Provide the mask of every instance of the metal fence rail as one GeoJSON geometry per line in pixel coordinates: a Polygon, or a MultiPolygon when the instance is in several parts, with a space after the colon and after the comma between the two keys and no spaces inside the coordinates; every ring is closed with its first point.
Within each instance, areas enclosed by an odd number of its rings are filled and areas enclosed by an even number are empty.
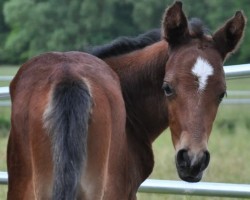
{"type": "MultiPolygon", "coordinates": [[[[226,98],[221,102],[224,104],[250,104],[250,98],[226,98]]],[[[250,91],[229,91],[227,92],[228,96],[246,96],[250,97],[250,91]]],[[[4,99],[9,98],[9,88],[7,87],[0,87],[0,99],[4,99]]],[[[11,103],[10,101],[0,101],[0,107],[8,107],[12,104],[11,103]]]]}
{"type": "Polygon", "coordinates": [[[241,65],[236,65],[224,66],[224,69],[227,80],[228,79],[243,78],[250,77],[250,64],[239,64],[241,65]]]}
{"type": "MultiPolygon", "coordinates": [[[[237,65],[232,65],[224,66],[224,68],[225,74],[227,79],[242,78],[246,77],[250,77],[250,64],[241,64],[237,65]]],[[[13,78],[13,76],[0,76],[0,81],[11,81],[13,78]]]]}
{"type": "Polygon", "coordinates": [[[8,98],[9,96],[9,87],[0,87],[0,99],[4,98],[8,98]]]}
{"type": "Polygon", "coordinates": [[[226,197],[245,198],[249,198],[250,196],[250,184],[240,184],[218,183],[207,182],[193,183],[189,183],[181,181],[158,180],[155,180],[149,179],[142,183],[142,184],[139,189],[139,192],[150,193],[173,194],[183,195],[202,196],[226,197]]]}
{"type": "MultiPolygon", "coordinates": [[[[0,107],[10,107],[11,105],[11,101],[0,101],[0,107]]],[[[0,99],[1,99],[1,98],[0,97],[0,99]]]]}
{"type": "Polygon", "coordinates": [[[246,99],[223,99],[222,104],[230,105],[228,104],[233,105],[237,105],[241,104],[239,105],[246,104],[250,104],[250,99],[248,98],[244,98],[246,99]]]}
{"type": "Polygon", "coordinates": [[[0,81],[11,81],[13,78],[13,76],[0,76],[0,81]]]}
{"type": "MultiPolygon", "coordinates": [[[[226,74],[226,79],[230,79],[243,78],[250,77],[250,64],[243,64],[239,65],[236,65],[224,66],[225,76],[226,74]]],[[[1,87],[0,90],[0,98],[5,98],[9,97],[9,91],[8,87],[1,87]]],[[[12,80],[13,77],[11,76],[0,76],[0,81],[8,81],[12,80]]],[[[245,96],[246,95],[250,94],[250,92],[242,91],[241,91],[239,95],[242,95],[243,92],[245,96]]],[[[240,103],[249,103],[250,101],[250,99],[245,99],[247,100],[240,101],[240,103]]],[[[230,103],[234,104],[238,101],[236,100],[232,101],[225,101],[225,103],[230,103]]],[[[4,105],[7,105],[5,102],[4,105]]]]}
{"type": "Polygon", "coordinates": [[[248,90],[241,90],[243,91],[235,90],[229,90],[228,92],[227,90],[227,95],[230,96],[250,96],[250,91],[248,90]]]}
{"type": "Polygon", "coordinates": [[[3,184],[7,184],[8,182],[8,176],[7,172],[0,172],[0,185],[3,184]]]}
{"type": "MultiPolygon", "coordinates": [[[[181,181],[158,180],[148,179],[142,183],[139,189],[139,192],[144,193],[150,193],[173,194],[182,195],[203,196],[226,197],[245,198],[249,198],[250,196],[250,185],[248,184],[239,184],[217,183],[207,182],[193,183],[189,183],[181,181]]],[[[8,176],[6,172],[0,172],[0,184],[7,184],[8,178],[8,176]]]]}

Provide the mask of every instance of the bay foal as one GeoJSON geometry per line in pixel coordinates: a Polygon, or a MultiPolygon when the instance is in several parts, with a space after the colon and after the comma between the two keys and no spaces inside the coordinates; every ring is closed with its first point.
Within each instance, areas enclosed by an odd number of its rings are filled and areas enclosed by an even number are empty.
{"type": "Polygon", "coordinates": [[[154,163],[152,148],[152,143],[169,125],[176,153],[176,166],[180,178],[189,182],[197,182],[202,178],[202,174],[209,162],[210,156],[207,147],[207,143],[219,104],[226,91],[225,77],[222,65],[224,60],[230,52],[234,51],[242,36],[245,25],[245,20],[242,12],[238,12],[212,36],[206,35],[200,23],[188,23],[180,2],[175,2],[164,14],[162,26],[162,39],[145,34],[139,45],[132,44],[131,40],[119,41],[94,51],[93,54],[100,57],[102,61],[91,55],[77,52],[59,53],[47,53],[32,59],[24,64],[20,69],[11,84],[10,88],[12,104],[11,129],[8,147],[8,165],[9,179],[8,200],[28,199],[35,199],[72,200],[76,199],[97,200],[115,200],[119,199],[134,200],[139,186],[149,175],[152,171],[154,163]]]}

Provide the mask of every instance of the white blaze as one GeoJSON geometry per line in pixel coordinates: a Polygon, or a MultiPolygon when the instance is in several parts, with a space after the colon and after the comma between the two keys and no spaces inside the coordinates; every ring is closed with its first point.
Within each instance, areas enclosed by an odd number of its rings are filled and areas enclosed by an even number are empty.
{"type": "Polygon", "coordinates": [[[193,68],[192,69],[192,73],[196,76],[198,77],[199,85],[199,86],[198,90],[201,91],[205,90],[206,84],[207,86],[207,81],[209,76],[213,75],[214,70],[212,66],[208,63],[208,61],[200,57],[198,57],[196,63],[195,63],[193,68]]]}

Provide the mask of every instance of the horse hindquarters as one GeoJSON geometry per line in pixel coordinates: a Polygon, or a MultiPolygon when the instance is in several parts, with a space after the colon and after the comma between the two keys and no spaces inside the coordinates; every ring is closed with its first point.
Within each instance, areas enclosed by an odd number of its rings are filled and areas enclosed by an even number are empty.
{"type": "MultiPolygon", "coordinates": [[[[103,199],[107,189],[106,185],[109,181],[108,169],[110,165],[110,155],[111,140],[121,140],[117,138],[110,139],[114,131],[112,123],[118,124],[117,121],[125,125],[124,105],[117,76],[105,63],[87,54],[74,53],[49,53],[38,57],[25,64],[19,71],[11,85],[12,113],[12,125],[8,148],[8,161],[9,181],[8,200],[32,200],[65,199],[98,200],[103,199]],[[122,106],[123,116],[120,111],[119,106],[122,106]],[[114,115],[114,111],[119,114],[114,115]],[[95,73],[93,77],[93,68],[95,73]]],[[[120,132],[124,132],[124,125],[117,128],[120,132]]]]}

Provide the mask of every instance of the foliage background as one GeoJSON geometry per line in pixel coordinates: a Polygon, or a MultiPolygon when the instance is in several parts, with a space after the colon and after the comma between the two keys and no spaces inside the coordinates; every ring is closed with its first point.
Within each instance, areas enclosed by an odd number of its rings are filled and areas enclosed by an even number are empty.
{"type": "MultiPolygon", "coordinates": [[[[150,29],[160,27],[162,16],[166,7],[171,4],[174,0],[162,0],[160,1],[150,0],[73,0],[69,1],[65,0],[0,0],[0,64],[19,64],[33,56],[48,51],[60,51],[81,50],[94,45],[106,43],[119,36],[134,36],[150,29]]],[[[214,0],[205,0],[201,1],[193,0],[183,0],[184,5],[184,9],[189,17],[200,17],[212,32],[215,30],[234,14],[236,10],[244,10],[246,16],[250,17],[250,0],[244,0],[237,1],[233,0],[222,1],[214,0]]],[[[250,44],[250,30],[247,26],[244,42],[239,52],[235,55],[233,60],[229,60],[228,63],[248,63],[250,60],[250,44]]]]}

